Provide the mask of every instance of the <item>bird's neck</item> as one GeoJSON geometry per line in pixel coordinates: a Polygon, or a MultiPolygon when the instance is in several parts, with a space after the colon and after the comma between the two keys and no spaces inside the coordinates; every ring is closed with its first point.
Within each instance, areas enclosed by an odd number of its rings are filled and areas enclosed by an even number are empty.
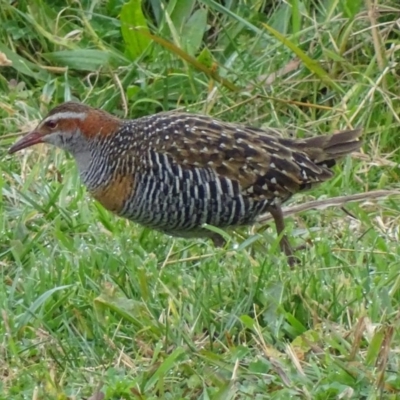
{"type": "Polygon", "coordinates": [[[94,192],[112,182],[114,176],[120,176],[134,173],[132,160],[134,156],[131,150],[132,142],[132,135],[134,135],[134,129],[131,123],[129,130],[122,126],[107,136],[99,134],[86,140],[85,145],[77,146],[72,153],[76,161],[82,181],[89,190],[89,191],[94,192]]]}
{"type": "Polygon", "coordinates": [[[93,158],[91,149],[85,149],[74,154],[74,157],[79,170],[81,176],[84,177],[86,174],[91,168],[93,163],[92,162],[93,158]]]}
{"type": "Polygon", "coordinates": [[[94,192],[107,185],[112,181],[114,176],[121,173],[121,169],[124,165],[125,157],[118,151],[112,151],[114,143],[113,137],[105,140],[101,139],[91,142],[90,146],[79,151],[74,154],[74,157],[78,167],[83,184],[85,185],[90,192],[94,192]]]}
{"type": "Polygon", "coordinates": [[[110,179],[112,170],[109,164],[109,160],[96,146],[92,146],[89,148],[78,152],[74,154],[74,157],[78,167],[82,183],[91,191],[102,185],[102,184],[110,179]]]}

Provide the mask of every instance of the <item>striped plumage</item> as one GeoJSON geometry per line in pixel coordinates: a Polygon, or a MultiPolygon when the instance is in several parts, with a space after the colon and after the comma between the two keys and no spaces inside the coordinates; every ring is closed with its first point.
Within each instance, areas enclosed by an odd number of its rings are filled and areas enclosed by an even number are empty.
{"type": "MultiPolygon", "coordinates": [[[[67,102],[54,108],[35,130],[16,143],[9,151],[14,152],[39,142],[51,143],[70,152],[76,159],[83,182],[91,193],[104,207],[121,216],[172,235],[191,237],[209,236],[217,243],[221,243],[219,236],[201,226],[205,223],[223,228],[253,223],[259,214],[269,211],[274,217],[279,234],[284,228],[280,205],[294,194],[332,177],[331,168],[337,159],[360,148],[360,130],[346,131],[327,136],[318,136],[307,139],[283,139],[274,132],[227,123],[205,116],[174,112],[162,113],[133,120],[121,120],[103,111],[77,103],[67,102]]],[[[286,254],[292,255],[287,238],[283,235],[281,245],[286,254]]]]}

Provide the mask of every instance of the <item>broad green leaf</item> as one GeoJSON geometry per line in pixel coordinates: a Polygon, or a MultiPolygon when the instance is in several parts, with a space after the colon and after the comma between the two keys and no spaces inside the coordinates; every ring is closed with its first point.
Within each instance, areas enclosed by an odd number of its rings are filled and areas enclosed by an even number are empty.
{"type": "MultiPolygon", "coordinates": [[[[163,18],[164,6],[161,2],[160,0],[148,0],[149,7],[150,5],[152,9],[152,12],[156,20],[157,26],[161,27],[162,20],[163,18]]],[[[173,4],[174,2],[174,1],[169,1],[168,4],[168,8],[172,2],[173,4]]]]}
{"type": "Polygon", "coordinates": [[[270,371],[271,367],[270,363],[264,358],[261,358],[258,360],[253,361],[249,364],[248,369],[250,373],[261,374],[266,374],[270,371]]]}
{"type": "Polygon", "coordinates": [[[385,329],[378,329],[374,334],[374,335],[368,347],[367,355],[365,360],[367,365],[373,365],[376,361],[381,349],[382,344],[385,336],[385,329]]]}
{"type": "Polygon", "coordinates": [[[80,49],[78,50],[68,50],[42,54],[49,61],[74,69],[85,71],[95,71],[102,67],[110,65],[115,60],[111,52],[93,49],[80,49]]]}
{"type": "Polygon", "coordinates": [[[263,26],[285,46],[290,49],[293,53],[297,55],[306,67],[313,73],[321,79],[326,85],[339,92],[339,93],[343,93],[343,89],[333,80],[330,77],[320,64],[319,62],[313,59],[303,52],[301,49],[279,32],[267,24],[263,23],[263,26]]]}
{"type": "MultiPolygon", "coordinates": [[[[174,6],[172,11],[170,13],[170,18],[172,22],[179,32],[185,23],[190,17],[195,4],[195,0],[189,0],[181,1],[183,0],[178,0],[174,6]]],[[[167,7],[170,8],[170,2],[167,7]]]]}
{"type": "Polygon", "coordinates": [[[126,92],[127,98],[130,100],[136,95],[140,92],[140,87],[138,86],[132,85],[127,87],[126,92]]]}
{"type": "Polygon", "coordinates": [[[147,22],[142,10],[142,0],[131,0],[123,6],[120,15],[122,35],[126,46],[126,52],[132,60],[134,60],[141,56],[151,42],[148,37],[140,34],[135,28],[139,27],[143,30],[148,31],[147,22]]]}
{"type": "Polygon", "coordinates": [[[204,33],[206,29],[207,25],[207,9],[199,9],[191,16],[185,25],[183,29],[183,36],[188,53],[193,56],[197,52],[201,45],[204,33]]]}
{"type": "Polygon", "coordinates": [[[205,47],[205,49],[204,47],[198,56],[197,55],[197,60],[207,67],[208,68],[212,68],[214,60],[212,54],[209,49],[205,47]]]}
{"type": "Polygon", "coordinates": [[[109,285],[105,285],[102,293],[94,299],[94,308],[99,321],[105,323],[106,323],[106,317],[109,311],[118,316],[118,318],[122,319],[129,323],[131,323],[138,329],[150,330],[160,335],[159,327],[151,322],[152,317],[146,304],[140,301],[126,297],[126,295],[116,287],[109,285]]]}
{"type": "Polygon", "coordinates": [[[281,6],[277,8],[271,17],[268,22],[270,26],[283,34],[288,34],[290,31],[290,24],[292,17],[293,8],[289,6],[286,2],[282,2],[281,6]]]}
{"type": "Polygon", "coordinates": [[[138,301],[124,297],[120,292],[114,293],[109,289],[107,293],[102,293],[101,295],[94,299],[94,308],[99,319],[102,320],[104,316],[104,310],[110,310],[119,315],[119,317],[133,324],[139,328],[142,328],[148,321],[147,311],[145,308],[144,304],[138,301]]]}
{"type": "Polygon", "coordinates": [[[239,319],[248,329],[252,329],[254,328],[255,322],[250,316],[246,315],[241,315],[239,319]]]}

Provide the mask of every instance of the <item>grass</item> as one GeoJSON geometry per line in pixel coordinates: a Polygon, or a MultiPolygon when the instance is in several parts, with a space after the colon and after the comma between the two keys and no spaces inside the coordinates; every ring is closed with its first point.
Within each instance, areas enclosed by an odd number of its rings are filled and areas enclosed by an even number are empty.
{"type": "Polygon", "coordinates": [[[301,264],[292,271],[280,254],[274,229],[238,230],[224,249],[216,249],[207,241],[174,239],[115,217],[89,198],[81,184],[72,158],[56,150],[39,146],[10,158],[6,150],[19,134],[27,131],[54,105],[72,97],[122,116],[134,117],[179,107],[233,121],[294,131],[300,137],[357,126],[364,128],[363,154],[344,160],[331,181],[293,199],[292,204],[377,189],[398,187],[399,98],[397,1],[381,1],[374,14],[372,1],[229,1],[143,1],[143,14],[138,1],[78,2],[21,1],[17,3],[0,0],[0,118],[0,266],[1,270],[0,293],[0,398],[9,399],[376,399],[400,399],[400,345],[399,324],[400,294],[399,201],[394,197],[345,205],[354,218],[337,208],[307,211],[288,219],[288,228],[295,243],[311,239],[314,245],[301,253],[301,264]]]}

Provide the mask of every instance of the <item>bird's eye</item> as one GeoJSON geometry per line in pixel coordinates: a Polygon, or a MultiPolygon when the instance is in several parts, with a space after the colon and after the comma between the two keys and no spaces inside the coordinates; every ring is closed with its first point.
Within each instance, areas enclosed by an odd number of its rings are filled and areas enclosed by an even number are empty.
{"type": "Polygon", "coordinates": [[[46,122],[45,125],[47,127],[50,129],[55,129],[57,126],[57,122],[53,120],[50,120],[46,122]]]}

